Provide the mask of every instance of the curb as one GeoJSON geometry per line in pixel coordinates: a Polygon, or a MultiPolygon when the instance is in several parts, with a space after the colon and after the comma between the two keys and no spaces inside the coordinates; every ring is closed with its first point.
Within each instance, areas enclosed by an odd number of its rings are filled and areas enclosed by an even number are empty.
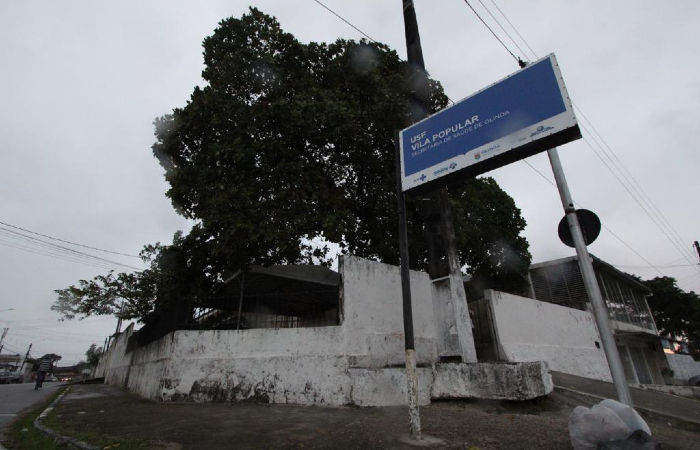
{"type": "MultiPolygon", "coordinates": [[[[677,421],[694,425],[700,425],[700,422],[690,420],[686,417],[683,417],[671,414],[647,407],[634,405],[634,409],[643,411],[656,418],[665,419],[671,419],[677,421]]],[[[559,391],[561,393],[584,398],[595,403],[597,403],[607,398],[593,394],[588,393],[569,388],[559,386],[555,386],[555,391],[559,391]]]]}
{"type": "MultiPolygon", "coordinates": [[[[33,423],[34,427],[35,428],[43,433],[56,440],[65,443],[70,447],[82,450],[99,450],[99,447],[88,444],[79,440],[64,436],[49,428],[42,424],[41,420],[49,414],[62,399],[68,391],[67,389],[62,393],[37,417],[33,423]]],[[[0,450],[2,450],[1,445],[0,450]]]]}

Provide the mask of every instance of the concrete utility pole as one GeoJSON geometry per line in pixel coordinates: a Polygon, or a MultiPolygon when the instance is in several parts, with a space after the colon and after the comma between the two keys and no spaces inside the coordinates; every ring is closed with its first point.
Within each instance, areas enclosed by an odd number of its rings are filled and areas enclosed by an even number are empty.
{"type": "Polygon", "coordinates": [[[577,252],[579,265],[585,288],[591,302],[598,329],[619,401],[633,408],[633,403],[615,341],[607,308],[605,304],[596,278],[591,259],[587,249],[572,197],[570,193],[558,153],[558,149],[554,148],[548,151],[548,154],[575,247],[577,252]]]}
{"type": "Polygon", "coordinates": [[[23,371],[23,369],[29,354],[33,345],[34,344],[30,343],[27,353],[26,353],[19,372],[22,373],[23,371]]]}
{"type": "Polygon", "coordinates": [[[6,326],[3,330],[2,336],[0,338],[0,349],[1,347],[3,342],[9,330],[8,326],[7,328],[6,326]]]}
{"type": "Polygon", "coordinates": [[[698,255],[699,260],[700,258],[700,245],[697,240],[696,242],[695,240],[694,244],[694,248],[695,248],[698,255]]]}

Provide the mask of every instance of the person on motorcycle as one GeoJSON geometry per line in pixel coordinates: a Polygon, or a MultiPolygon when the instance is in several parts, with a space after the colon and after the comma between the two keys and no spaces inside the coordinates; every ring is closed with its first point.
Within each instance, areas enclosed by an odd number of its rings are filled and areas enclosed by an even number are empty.
{"type": "Polygon", "coordinates": [[[47,374],[52,372],[53,366],[53,360],[50,355],[44,355],[40,361],[39,367],[38,369],[35,389],[41,388],[44,380],[47,374]]]}

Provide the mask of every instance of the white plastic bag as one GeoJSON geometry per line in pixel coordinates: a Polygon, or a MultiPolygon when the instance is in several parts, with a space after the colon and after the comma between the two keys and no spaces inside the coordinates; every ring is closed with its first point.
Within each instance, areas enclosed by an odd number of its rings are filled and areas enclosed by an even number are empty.
{"type": "Polygon", "coordinates": [[[632,431],[628,425],[621,419],[616,412],[606,406],[596,405],[590,409],[582,406],[576,407],[570,416],[569,424],[569,428],[572,445],[575,450],[595,450],[599,443],[625,439],[632,431]]]}
{"type": "Polygon", "coordinates": [[[642,430],[651,436],[652,434],[650,428],[640,415],[632,408],[627,405],[611,399],[605,399],[598,404],[609,408],[616,412],[619,417],[626,423],[633,433],[635,430],[642,430]]]}

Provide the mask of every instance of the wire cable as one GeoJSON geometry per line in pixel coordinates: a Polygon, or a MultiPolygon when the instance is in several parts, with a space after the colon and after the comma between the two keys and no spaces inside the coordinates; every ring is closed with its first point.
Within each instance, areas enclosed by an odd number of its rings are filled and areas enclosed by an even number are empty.
{"type": "MultiPolygon", "coordinates": [[[[658,208],[644,192],[649,201],[648,203],[635,187],[634,184],[638,186],[640,191],[644,191],[639,184],[619,158],[578,106],[574,104],[579,113],[594,131],[595,135],[589,131],[581,121],[580,124],[586,131],[590,137],[602,151],[610,160],[627,182],[647,206],[643,205],[608,164],[607,164],[593,147],[588,140],[584,139],[586,143],[617,180],[633,198],[656,226],[660,228],[664,234],[684,258],[688,262],[692,264],[692,260],[688,259],[688,251],[683,251],[683,240],[667,219],[663,215],[658,208]],[[634,183],[629,180],[624,174],[623,170],[618,167],[614,162],[608,153],[608,151],[613,154],[615,158],[634,181],[634,183]],[[605,147],[596,140],[595,134],[604,142],[605,147]],[[671,235],[666,231],[662,229],[667,226],[671,231],[671,235]],[[652,213],[657,216],[655,220],[652,213]]],[[[494,0],[490,0],[499,12],[536,58],[538,57],[536,53],[505,14],[498,6],[494,0]]],[[[500,22],[492,15],[492,16],[500,26],[500,22]]],[[[696,266],[696,270],[700,273],[700,267],[696,266]]],[[[507,36],[512,39],[509,33],[505,32],[507,36]]],[[[485,8],[490,13],[483,3],[479,0],[485,8]]],[[[523,50],[518,46],[521,51],[523,50]]]]}
{"type": "MultiPolygon", "coordinates": [[[[608,227],[604,223],[600,225],[611,234],[624,245],[641,259],[663,276],[666,276],[663,272],[654,266],[644,257],[630,245],[608,227]]],[[[556,189],[558,189],[555,183],[533,166],[526,160],[521,160],[536,172],[550,184],[556,189]]],[[[578,202],[574,201],[575,205],[580,208],[583,208],[578,202]]]]}
{"type": "MultiPolygon", "coordinates": [[[[635,188],[628,182],[629,186],[622,181],[622,180],[618,175],[602,157],[591,144],[588,139],[584,138],[584,141],[597,157],[610,172],[620,184],[647,215],[654,224],[676,249],[681,255],[685,255],[682,249],[678,244],[669,234],[666,229],[664,231],[663,223],[659,219],[654,217],[640,201],[637,194],[636,196],[630,189],[630,187],[635,188]]],[[[580,123],[581,127],[591,136],[590,132],[583,123],[580,123]]],[[[692,266],[692,261],[686,257],[686,259],[692,266]]],[[[696,270],[700,273],[700,267],[696,266],[696,270]]],[[[597,143],[593,137],[593,141],[597,143]]]]}
{"type": "Polygon", "coordinates": [[[72,256],[76,256],[86,258],[92,260],[119,266],[139,271],[139,268],[104,258],[96,256],[66,247],[56,244],[44,241],[35,237],[27,236],[21,233],[0,226],[0,232],[4,231],[3,235],[11,237],[31,243],[35,245],[44,247],[48,246],[54,249],[60,249],[60,251],[67,252],[72,256]]]}
{"type": "Polygon", "coordinates": [[[321,6],[330,12],[341,20],[354,29],[364,36],[372,42],[377,43],[377,41],[376,41],[364,32],[354,25],[345,19],[340,15],[324,4],[318,0],[312,0],[314,1],[321,6]]]}
{"type": "Polygon", "coordinates": [[[6,241],[0,241],[0,245],[7,247],[18,249],[31,253],[38,254],[36,255],[46,256],[65,261],[72,262],[98,268],[105,269],[110,269],[110,267],[94,264],[88,263],[84,261],[78,260],[62,257],[56,256],[48,253],[35,251],[26,247],[5,242],[6,241]]]}
{"type": "Polygon", "coordinates": [[[474,13],[477,17],[482,23],[491,33],[513,58],[520,64],[521,60],[514,54],[496,34],[489,26],[473,7],[468,0],[463,0],[466,4],[474,13]]]}
{"type": "Polygon", "coordinates": [[[499,20],[492,14],[488,7],[484,4],[482,0],[478,0],[479,2],[486,11],[510,40],[516,47],[525,58],[527,59],[526,53],[518,44],[501,24],[499,20]]]}
{"type": "Polygon", "coordinates": [[[57,241],[81,247],[93,250],[129,257],[141,259],[140,256],[123,253],[112,251],[90,246],[69,241],[57,238],[47,235],[32,231],[13,225],[4,222],[0,222],[0,224],[16,229],[29,233],[57,241]]]}
{"type": "MultiPolygon", "coordinates": [[[[494,6],[504,18],[514,31],[527,47],[531,52],[534,56],[536,60],[538,57],[536,53],[530,46],[525,39],[521,36],[516,27],[512,24],[508,18],[498,6],[495,2],[495,0],[491,0],[491,1],[494,6]]],[[[523,52],[526,59],[530,60],[529,59],[525,53],[523,52]]]]}
{"type": "Polygon", "coordinates": [[[623,162],[614,151],[597,130],[593,124],[576,104],[573,104],[581,116],[588,124],[595,134],[587,130],[588,133],[619,172],[653,214],[663,225],[669,229],[673,238],[676,242],[677,248],[687,262],[691,262],[695,260],[695,253],[689,249],[683,250],[685,247],[684,240],[670,222],[663,214],[623,162]],[[597,140],[598,139],[606,146],[604,147],[597,140]]]}

